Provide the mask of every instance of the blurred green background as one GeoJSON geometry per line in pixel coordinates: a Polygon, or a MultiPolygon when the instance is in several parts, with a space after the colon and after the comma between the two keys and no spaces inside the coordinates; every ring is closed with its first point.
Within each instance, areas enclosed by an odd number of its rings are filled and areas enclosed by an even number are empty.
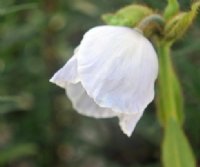
{"type": "MultiPolygon", "coordinates": [[[[106,119],[98,120],[82,116],[78,114],[71,108],[71,104],[65,95],[64,90],[52,84],[48,81],[55,71],[56,71],[72,56],[73,50],[79,43],[83,35],[89,28],[103,24],[100,18],[102,14],[115,11],[119,8],[134,2],[141,3],[162,10],[166,6],[166,1],[144,0],[57,0],[0,0],[0,167],[161,167],[160,160],[160,145],[162,141],[162,131],[157,120],[155,108],[154,104],[149,105],[144,115],[137,126],[134,133],[131,138],[128,138],[122,133],[117,124],[117,119],[106,119]]],[[[187,35],[174,46],[173,51],[173,58],[175,67],[181,81],[185,103],[186,122],[184,127],[188,138],[194,150],[196,158],[200,161],[200,16],[199,16],[187,35]]],[[[182,9],[187,10],[191,2],[190,0],[181,0],[182,9]]]]}

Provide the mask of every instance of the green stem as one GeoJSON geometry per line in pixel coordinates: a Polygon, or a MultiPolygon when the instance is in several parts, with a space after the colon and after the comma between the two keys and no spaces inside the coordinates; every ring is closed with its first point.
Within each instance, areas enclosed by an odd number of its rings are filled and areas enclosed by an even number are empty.
{"type": "Polygon", "coordinates": [[[160,67],[158,81],[157,104],[158,114],[160,121],[164,128],[164,138],[162,146],[162,159],[164,167],[195,167],[195,159],[193,155],[192,150],[188,141],[185,135],[181,126],[183,121],[183,102],[180,85],[175,73],[170,55],[171,43],[162,41],[157,45],[159,57],[159,65],[160,67]]]}
{"type": "Polygon", "coordinates": [[[162,125],[165,125],[166,121],[170,118],[171,120],[171,118],[181,124],[182,123],[183,115],[182,98],[180,86],[177,78],[174,71],[170,55],[170,47],[171,47],[170,43],[162,42],[158,45],[159,62],[160,66],[158,81],[158,91],[157,100],[158,114],[162,125]]]}

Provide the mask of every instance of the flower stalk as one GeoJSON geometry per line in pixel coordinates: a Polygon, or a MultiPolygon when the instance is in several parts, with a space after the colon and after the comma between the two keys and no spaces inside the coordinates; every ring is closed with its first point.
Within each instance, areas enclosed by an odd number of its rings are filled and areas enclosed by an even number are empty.
{"type": "Polygon", "coordinates": [[[171,59],[170,54],[170,52],[171,44],[167,42],[160,42],[157,47],[158,51],[159,59],[159,63],[160,67],[158,81],[158,95],[157,102],[159,120],[164,127],[166,122],[169,118],[175,119],[174,120],[180,124],[182,124],[184,115],[183,110],[183,102],[180,85],[174,70],[171,59]]]}
{"type": "Polygon", "coordinates": [[[164,167],[195,167],[195,159],[192,150],[188,141],[183,131],[182,127],[184,115],[183,108],[183,101],[182,97],[180,84],[174,70],[170,54],[171,48],[171,43],[163,41],[160,41],[157,46],[159,57],[159,65],[160,67],[158,79],[157,105],[157,109],[158,117],[164,129],[164,137],[162,147],[162,159],[164,167]]]}

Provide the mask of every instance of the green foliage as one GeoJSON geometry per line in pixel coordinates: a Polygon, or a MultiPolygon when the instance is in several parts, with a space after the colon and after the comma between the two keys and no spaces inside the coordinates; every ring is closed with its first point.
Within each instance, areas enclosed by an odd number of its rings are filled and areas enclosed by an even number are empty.
{"type": "Polygon", "coordinates": [[[0,151],[0,164],[1,166],[6,164],[9,161],[13,161],[17,160],[17,159],[25,156],[27,157],[32,156],[38,154],[37,149],[37,147],[33,144],[28,144],[22,143],[24,144],[20,144],[10,147],[11,148],[6,148],[6,150],[4,150],[0,151]]]}
{"type": "Polygon", "coordinates": [[[191,11],[187,12],[182,12],[178,14],[171,19],[167,22],[165,27],[164,34],[166,34],[165,38],[167,39],[165,40],[169,40],[173,41],[177,40],[177,39],[182,37],[191,25],[196,17],[198,13],[199,12],[197,12],[200,6],[200,2],[195,2],[197,3],[192,4],[191,11]]]}
{"type": "Polygon", "coordinates": [[[152,9],[149,8],[145,6],[139,5],[130,5],[123,8],[122,8],[114,14],[106,14],[102,17],[105,22],[110,25],[120,25],[124,26],[133,27],[140,21],[145,17],[153,13],[152,9]]]}
{"type": "Polygon", "coordinates": [[[166,19],[169,19],[174,16],[179,12],[179,5],[178,0],[168,0],[168,4],[166,8],[165,7],[164,15],[166,19]]]}
{"type": "Polygon", "coordinates": [[[33,9],[37,7],[37,4],[35,3],[27,3],[29,4],[16,5],[10,6],[12,7],[4,8],[0,8],[0,16],[1,16],[17,12],[24,10],[28,10],[33,9]]]}
{"type": "Polygon", "coordinates": [[[193,156],[192,151],[184,133],[181,128],[181,127],[177,122],[170,118],[166,124],[166,131],[164,136],[163,147],[163,155],[162,155],[164,167],[195,167],[196,165],[195,160],[193,156]]]}
{"type": "Polygon", "coordinates": [[[27,110],[31,108],[33,101],[32,103],[32,98],[28,95],[20,95],[22,96],[8,97],[0,97],[0,103],[1,109],[0,114],[5,114],[13,111],[22,110],[27,110]]]}
{"type": "Polygon", "coordinates": [[[166,40],[171,40],[173,41],[181,37],[185,34],[186,31],[192,23],[193,21],[193,17],[191,17],[191,13],[189,12],[183,12],[179,14],[172,19],[167,23],[165,28],[166,40]]]}
{"type": "Polygon", "coordinates": [[[163,126],[166,126],[169,119],[173,119],[181,125],[183,124],[184,113],[183,112],[183,102],[181,90],[179,82],[177,78],[171,61],[170,52],[170,43],[159,43],[158,48],[159,62],[160,68],[158,80],[158,94],[157,98],[158,114],[160,121],[163,126]]]}

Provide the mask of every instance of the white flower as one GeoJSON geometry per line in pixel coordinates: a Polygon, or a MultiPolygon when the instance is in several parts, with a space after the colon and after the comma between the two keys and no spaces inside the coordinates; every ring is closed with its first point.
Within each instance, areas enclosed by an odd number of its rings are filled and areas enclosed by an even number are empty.
{"type": "Polygon", "coordinates": [[[49,80],[61,87],[65,88],[68,96],[72,102],[74,108],[81,114],[92,117],[99,118],[108,118],[117,116],[119,119],[119,124],[122,130],[126,135],[130,136],[148,104],[154,99],[154,83],[157,77],[158,71],[158,62],[156,53],[151,43],[141,34],[136,30],[124,27],[112,26],[98,26],[88,31],[84,36],[79,46],[75,51],[74,56],[49,80]]]}

